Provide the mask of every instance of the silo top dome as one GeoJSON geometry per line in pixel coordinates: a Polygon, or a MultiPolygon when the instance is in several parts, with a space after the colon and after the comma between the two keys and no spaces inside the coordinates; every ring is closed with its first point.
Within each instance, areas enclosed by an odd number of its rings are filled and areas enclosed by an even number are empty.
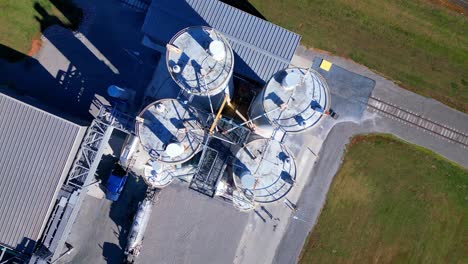
{"type": "Polygon", "coordinates": [[[330,94],[328,86],[326,82],[319,73],[311,69],[289,68],[276,73],[267,83],[263,93],[263,106],[267,117],[273,125],[279,126],[287,132],[299,132],[311,127],[318,123],[323,118],[323,113],[329,110],[330,106],[330,94]],[[282,106],[285,108],[272,111],[282,106]]]}
{"type": "Polygon", "coordinates": [[[218,40],[213,40],[209,45],[209,51],[211,55],[215,60],[220,61],[224,60],[226,56],[226,48],[223,42],[218,40]]]}
{"type": "Polygon", "coordinates": [[[205,136],[205,132],[196,110],[176,99],[162,99],[149,105],[142,111],[137,119],[136,126],[136,132],[143,146],[155,160],[166,163],[171,163],[176,164],[185,162],[194,156],[200,149],[205,136]]]}
{"type": "Polygon", "coordinates": [[[289,91],[295,88],[301,84],[302,80],[302,74],[301,74],[298,72],[292,72],[288,74],[283,78],[282,83],[282,87],[287,90],[289,91]]]}
{"type": "Polygon", "coordinates": [[[258,139],[249,143],[236,154],[236,160],[233,167],[234,181],[238,189],[242,191],[247,196],[253,196],[255,201],[259,203],[268,203],[276,201],[282,198],[290,191],[294,184],[296,176],[296,167],[294,158],[288,149],[281,143],[277,141],[268,139],[258,139]]]}
{"type": "Polygon", "coordinates": [[[178,33],[169,41],[166,56],[166,62],[171,76],[178,85],[187,92],[192,94],[205,96],[210,95],[214,95],[222,91],[226,88],[226,83],[231,79],[234,63],[234,58],[231,46],[222,34],[211,28],[203,26],[185,28],[178,33]]]}

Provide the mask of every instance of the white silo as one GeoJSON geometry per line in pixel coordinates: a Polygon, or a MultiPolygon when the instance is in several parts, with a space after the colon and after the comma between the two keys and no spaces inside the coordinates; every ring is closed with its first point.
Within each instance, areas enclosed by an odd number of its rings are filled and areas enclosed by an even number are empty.
{"type": "Polygon", "coordinates": [[[139,138],[142,145],[152,159],[159,162],[171,164],[181,164],[187,161],[200,151],[206,136],[206,133],[198,111],[181,101],[174,99],[163,99],[152,103],[142,110],[136,121],[136,133],[139,138]]]}
{"type": "Polygon", "coordinates": [[[187,162],[180,164],[175,165],[161,162],[153,160],[149,160],[144,167],[143,173],[142,177],[148,186],[152,188],[163,188],[167,186],[172,183],[175,178],[183,178],[185,177],[190,178],[197,170],[197,164],[198,160],[195,158],[193,158],[187,162]]]}
{"type": "Polygon", "coordinates": [[[204,26],[195,26],[186,28],[178,32],[170,41],[167,46],[166,57],[166,63],[170,74],[172,78],[180,87],[185,95],[193,100],[194,104],[209,109],[209,101],[211,100],[214,108],[217,108],[226,93],[232,95],[233,89],[233,79],[234,55],[231,47],[229,43],[221,33],[212,28],[204,26]]]}
{"type": "Polygon", "coordinates": [[[147,165],[144,166],[144,171],[142,176],[144,180],[150,187],[157,188],[163,188],[169,185],[174,179],[172,172],[175,166],[165,163],[150,160],[147,165]]]}
{"type": "MultiPolygon", "coordinates": [[[[281,143],[275,140],[269,139],[258,139],[248,143],[241,149],[237,152],[233,167],[233,178],[236,186],[242,193],[245,201],[253,201],[257,203],[271,203],[279,200],[287,195],[294,185],[296,177],[296,167],[295,160],[291,152],[281,143]]],[[[248,203],[244,202],[245,207],[248,203]]]]}
{"type": "Polygon", "coordinates": [[[233,206],[240,211],[245,212],[250,211],[255,209],[255,205],[254,201],[249,200],[241,190],[237,189],[236,188],[233,192],[232,198],[233,206]]]}
{"type": "Polygon", "coordinates": [[[324,116],[329,111],[330,105],[330,92],[327,84],[321,75],[314,70],[310,69],[294,68],[289,68],[278,72],[267,82],[261,93],[257,95],[249,110],[249,115],[256,127],[256,133],[267,138],[271,137],[274,130],[279,129],[291,133],[296,133],[304,131],[316,125],[324,116]]]}

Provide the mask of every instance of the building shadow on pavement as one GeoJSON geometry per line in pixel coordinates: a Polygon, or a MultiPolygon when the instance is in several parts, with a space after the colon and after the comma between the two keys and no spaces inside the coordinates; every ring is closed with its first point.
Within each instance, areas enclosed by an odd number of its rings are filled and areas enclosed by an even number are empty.
{"type": "Polygon", "coordinates": [[[57,76],[52,75],[36,58],[25,56],[22,60],[15,63],[10,63],[3,61],[0,62],[0,69],[2,73],[0,77],[0,83],[19,93],[33,97],[47,105],[64,111],[72,115],[80,117],[84,119],[90,119],[88,112],[89,104],[97,91],[90,87],[90,89],[85,89],[88,85],[88,78],[85,76],[71,64],[65,71],[61,70],[57,70],[57,76]]]}
{"type": "MultiPolygon", "coordinates": [[[[31,14],[39,23],[39,27],[40,33],[43,33],[45,29],[53,25],[59,25],[65,28],[72,30],[76,30],[78,27],[83,16],[83,13],[81,9],[74,5],[73,0],[51,0],[47,1],[42,1],[42,4],[51,5],[63,16],[61,17],[49,14],[49,12],[40,4],[36,1],[30,1],[30,3],[36,12],[31,14]]],[[[0,44],[0,58],[9,62],[16,62],[22,60],[26,56],[20,52],[0,44]]]]}
{"type": "MultiPolygon", "coordinates": [[[[0,52],[9,56],[0,58],[0,84],[19,93],[33,97],[45,104],[84,120],[92,120],[91,112],[93,103],[97,100],[111,101],[106,91],[109,85],[116,85],[136,91],[136,98],[142,98],[145,88],[151,77],[157,55],[152,51],[143,47],[141,43],[142,36],[140,29],[145,14],[129,11],[114,1],[105,1],[89,2],[77,0],[76,4],[84,13],[82,24],[75,32],[59,24],[60,19],[46,12],[44,7],[36,2],[35,7],[39,15],[36,19],[41,23],[43,45],[38,54],[33,58],[0,44],[0,52]],[[112,22],[119,18],[119,25],[112,22]],[[136,54],[145,59],[138,59],[136,54]],[[92,19],[98,16],[103,16],[98,19],[92,19]],[[124,13],[130,15],[121,17],[124,13]]],[[[60,5],[57,0],[57,8],[67,8],[60,5]]],[[[68,13],[61,10],[63,14],[68,13]]]]}
{"type": "MultiPolygon", "coordinates": [[[[83,113],[81,108],[76,107],[79,103],[80,99],[79,92],[71,87],[64,86],[41,65],[38,60],[21,53],[15,51],[5,46],[0,46],[1,49],[5,50],[9,49],[8,53],[13,54],[17,58],[21,58],[19,62],[12,63],[4,60],[0,60],[0,86],[2,86],[18,95],[32,97],[38,100],[45,105],[51,108],[55,108],[60,111],[79,118],[88,119],[87,111],[83,113]]],[[[73,74],[69,71],[68,75],[73,74]]]]}
{"type": "Polygon", "coordinates": [[[123,252],[127,244],[127,239],[129,230],[132,224],[133,219],[138,207],[139,203],[144,200],[146,194],[147,186],[145,182],[139,178],[129,175],[129,177],[127,180],[126,185],[118,201],[114,202],[111,206],[109,216],[116,225],[118,229],[114,230],[114,234],[118,237],[120,249],[123,257],[123,252]]]}
{"type": "Polygon", "coordinates": [[[75,30],[79,28],[78,27],[83,17],[83,12],[81,9],[74,5],[72,1],[68,0],[61,0],[63,1],[55,0],[49,0],[52,5],[64,15],[65,21],[57,16],[49,14],[45,8],[38,2],[34,2],[34,8],[39,15],[34,17],[40,24],[40,29],[42,33],[49,27],[54,25],[58,25],[71,30],[75,30]]]}
{"type": "Polygon", "coordinates": [[[106,242],[104,242],[102,246],[103,256],[105,261],[110,264],[117,264],[122,263],[123,256],[119,253],[123,250],[117,245],[112,243],[106,242]]]}

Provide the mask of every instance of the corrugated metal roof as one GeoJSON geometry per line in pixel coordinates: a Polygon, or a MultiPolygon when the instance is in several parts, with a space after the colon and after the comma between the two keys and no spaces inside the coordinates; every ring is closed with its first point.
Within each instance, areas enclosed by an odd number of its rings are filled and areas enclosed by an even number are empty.
{"type": "Polygon", "coordinates": [[[230,42],[235,53],[235,69],[236,73],[260,82],[265,82],[276,72],[288,66],[301,39],[300,35],[285,29],[216,0],[153,0],[152,4],[148,11],[142,30],[147,35],[155,42],[164,45],[180,30],[189,26],[204,25],[212,27],[223,33],[230,42]]]}
{"type": "Polygon", "coordinates": [[[67,173],[85,131],[85,128],[36,108],[6,95],[0,93],[0,244],[28,253],[33,249],[35,243],[39,238],[49,215],[59,189],[67,173]]]}

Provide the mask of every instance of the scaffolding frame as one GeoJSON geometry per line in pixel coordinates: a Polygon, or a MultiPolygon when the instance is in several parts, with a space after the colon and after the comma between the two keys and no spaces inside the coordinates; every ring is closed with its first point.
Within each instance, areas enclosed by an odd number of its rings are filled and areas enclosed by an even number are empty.
{"type": "Polygon", "coordinates": [[[212,148],[207,145],[205,145],[196,171],[189,185],[189,188],[196,191],[206,195],[210,197],[214,197],[219,180],[226,167],[226,158],[222,159],[218,151],[212,148]],[[214,156],[209,157],[212,152],[214,156]]]}
{"type": "Polygon", "coordinates": [[[112,127],[98,119],[93,120],[86,133],[74,163],[67,179],[66,184],[79,189],[83,187],[89,174],[93,174],[97,169],[103,149],[102,148],[103,143],[109,139],[112,132],[112,127]],[[95,158],[99,157],[99,159],[95,158]]]}
{"type": "Polygon", "coordinates": [[[20,253],[14,250],[4,246],[3,247],[0,243],[0,264],[14,263],[16,262],[11,262],[15,260],[20,261],[15,263],[23,263],[25,260],[24,256],[20,253]]]}
{"type": "Polygon", "coordinates": [[[90,180],[96,171],[102,155],[103,149],[103,144],[109,140],[114,128],[128,134],[134,134],[134,126],[131,124],[134,119],[130,115],[123,113],[117,109],[117,106],[112,107],[102,105],[96,118],[92,122],[86,132],[81,145],[66,181],[66,185],[79,189],[83,188],[90,180]]]}

